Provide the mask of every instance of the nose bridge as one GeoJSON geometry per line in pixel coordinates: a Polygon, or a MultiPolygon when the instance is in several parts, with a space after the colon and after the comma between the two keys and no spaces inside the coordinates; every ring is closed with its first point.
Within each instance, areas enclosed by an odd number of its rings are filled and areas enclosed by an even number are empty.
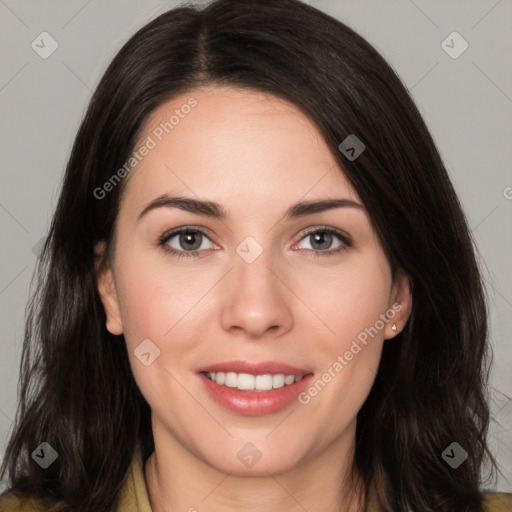
{"type": "Polygon", "coordinates": [[[260,254],[257,253],[257,249],[249,243],[245,242],[237,247],[237,253],[234,259],[234,272],[236,280],[238,286],[245,287],[250,294],[259,293],[259,292],[266,293],[274,292],[276,278],[274,274],[271,270],[274,265],[272,258],[272,251],[269,249],[262,250],[260,254]]]}
{"type": "Polygon", "coordinates": [[[236,254],[234,258],[234,277],[236,293],[239,297],[253,302],[253,307],[257,307],[261,309],[263,306],[279,299],[275,274],[271,270],[275,264],[272,257],[272,250],[268,247],[264,247],[257,242],[252,237],[248,237],[236,248],[236,254]]]}
{"type": "Polygon", "coordinates": [[[247,237],[237,247],[233,259],[233,269],[223,302],[222,320],[225,329],[243,329],[252,337],[260,336],[267,330],[271,328],[288,329],[291,321],[291,314],[284,287],[277,277],[271,247],[265,247],[252,237],[247,237]]]}

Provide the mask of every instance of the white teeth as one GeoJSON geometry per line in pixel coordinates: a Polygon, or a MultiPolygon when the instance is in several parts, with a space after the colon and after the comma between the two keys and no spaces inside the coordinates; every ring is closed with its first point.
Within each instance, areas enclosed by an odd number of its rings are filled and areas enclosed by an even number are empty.
{"type": "Polygon", "coordinates": [[[225,380],[224,385],[230,387],[237,387],[237,374],[233,372],[227,372],[225,375],[225,380]]]}
{"type": "Polygon", "coordinates": [[[276,389],[283,387],[285,384],[285,378],[284,374],[277,374],[272,376],[272,386],[275,390],[276,389]]]}
{"type": "Polygon", "coordinates": [[[272,389],[273,379],[272,375],[268,374],[266,375],[257,375],[255,379],[255,384],[254,388],[260,390],[270,390],[272,389]]]}
{"type": "Polygon", "coordinates": [[[278,389],[284,386],[293,384],[302,380],[303,376],[288,375],[282,374],[275,374],[253,375],[245,373],[225,372],[207,372],[207,376],[215,383],[242,390],[247,390],[266,391],[274,389],[278,389]]]}
{"type": "Polygon", "coordinates": [[[237,384],[237,388],[243,390],[253,390],[255,386],[255,376],[249,374],[241,373],[239,374],[238,375],[237,384]]]}
{"type": "Polygon", "coordinates": [[[293,375],[287,375],[284,380],[285,384],[288,385],[293,384],[295,381],[295,376],[293,375]]]}

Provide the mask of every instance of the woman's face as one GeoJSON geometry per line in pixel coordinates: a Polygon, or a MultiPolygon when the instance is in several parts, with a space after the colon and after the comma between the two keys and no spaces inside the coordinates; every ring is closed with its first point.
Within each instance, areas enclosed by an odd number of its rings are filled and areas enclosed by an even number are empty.
{"type": "Polygon", "coordinates": [[[407,319],[410,302],[406,278],[392,279],[390,266],[372,228],[366,210],[344,176],[313,123],[291,104],[263,93],[226,87],[209,87],[178,96],[154,111],[136,147],[144,147],[128,177],[117,220],[117,234],[113,265],[99,275],[98,284],[107,315],[109,332],[124,333],[134,377],[151,408],[156,446],[222,471],[243,474],[278,474],[330,453],[334,458],[353,447],[356,417],[373,384],[384,340],[395,336],[407,319]],[[311,207],[313,202],[340,201],[335,207],[311,207]],[[180,209],[172,198],[188,199],[180,209]]]}

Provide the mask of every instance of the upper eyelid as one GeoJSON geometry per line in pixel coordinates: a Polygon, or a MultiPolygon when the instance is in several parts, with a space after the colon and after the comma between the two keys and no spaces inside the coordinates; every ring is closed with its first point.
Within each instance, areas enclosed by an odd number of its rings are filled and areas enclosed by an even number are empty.
{"type": "Polygon", "coordinates": [[[324,231],[331,232],[343,238],[347,239],[347,241],[352,242],[352,237],[348,233],[341,229],[328,226],[318,225],[320,226],[315,226],[311,228],[306,228],[306,230],[301,233],[301,240],[312,233],[319,231],[324,231]]]}
{"type": "Polygon", "coordinates": [[[167,230],[161,235],[161,238],[164,238],[176,235],[181,233],[190,231],[192,232],[197,231],[206,234],[210,237],[212,232],[208,228],[191,225],[186,225],[175,228],[167,230]]]}
{"type": "MultiPolygon", "coordinates": [[[[210,232],[207,228],[191,226],[182,226],[184,227],[177,228],[167,231],[159,237],[159,242],[162,244],[166,244],[169,240],[182,233],[191,232],[198,232],[206,236],[214,245],[219,245],[210,238],[212,238],[210,232]]],[[[197,251],[185,251],[192,253],[197,251]]],[[[202,251],[197,250],[198,253],[202,251]]]]}

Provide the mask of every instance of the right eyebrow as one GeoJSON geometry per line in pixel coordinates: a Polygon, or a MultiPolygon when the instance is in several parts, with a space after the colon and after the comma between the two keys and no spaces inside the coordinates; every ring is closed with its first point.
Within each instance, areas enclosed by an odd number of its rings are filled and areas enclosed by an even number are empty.
{"type": "Polygon", "coordinates": [[[220,219],[224,219],[228,216],[226,211],[222,206],[215,202],[182,197],[171,197],[166,194],[163,194],[152,201],[144,208],[138,216],[138,219],[140,219],[151,210],[164,207],[171,208],[176,208],[196,214],[220,219]]]}

